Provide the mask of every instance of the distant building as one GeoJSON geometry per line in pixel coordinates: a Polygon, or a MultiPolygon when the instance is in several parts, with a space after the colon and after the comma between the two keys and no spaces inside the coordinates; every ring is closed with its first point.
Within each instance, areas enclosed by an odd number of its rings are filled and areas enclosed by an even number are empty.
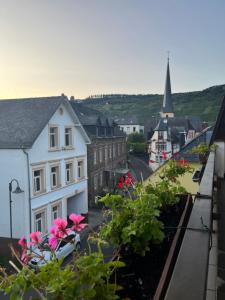
{"type": "Polygon", "coordinates": [[[144,135],[144,127],[145,126],[141,125],[136,116],[131,116],[133,117],[125,117],[119,118],[115,117],[115,121],[118,125],[122,131],[126,133],[126,135],[128,135],[132,133],[143,133],[144,135]]]}
{"type": "Polygon", "coordinates": [[[114,189],[118,178],[128,172],[127,166],[126,145],[126,136],[112,119],[106,117],[98,111],[88,107],[71,99],[70,103],[89,137],[92,143],[88,147],[88,189],[89,207],[95,207],[95,196],[101,195],[114,189]]]}
{"type": "Polygon", "coordinates": [[[49,97],[25,99],[5,100],[0,100],[0,192],[1,207],[0,214],[0,237],[10,237],[10,230],[13,238],[19,238],[24,234],[28,239],[30,231],[38,231],[45,233],[52,227],[54,219],[60,217],[66,218],[71,213],[88,213],[87,168],[87,143],[91,142],[65,96],[59,97],[49,97]],[[23,192],[18,194],[13,192],[19,185],[23,192]],[[10,229],[10,206],[12,209],[11,217],[12,225],[10,229]],[[8,193],[11,185],[12,193],[8,193]],[[10,194],[12,201],[10,205],[10,194]]]}
{"type": "MultiPolygon", "coordinates": [[[[149,133],[150,137],[149,148],[149,166],[154,170],[156,169],[175,154],[179,152],[182,146],[183,146],[194,138],[198,134],[201,132],[202,128],[200,120],[196,117],[192,118],[186,117],[175,117],[172,98],[170,76],[169,61],[168,59],[166,76],[165,89],[162,108],[158,122],[156,126],[153,131],[149,133]]],[[[156,121],[154,118],[152,122],[153,125],[156,121]]],[[[153,128],[151,124],[149,124],[149,128],[153,128]]]]}

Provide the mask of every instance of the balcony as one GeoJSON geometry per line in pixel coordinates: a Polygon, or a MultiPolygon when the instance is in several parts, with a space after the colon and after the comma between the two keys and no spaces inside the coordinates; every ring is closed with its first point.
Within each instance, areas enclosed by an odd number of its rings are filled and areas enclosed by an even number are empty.
{"type": "MultiPolygon", "coordinates": [[[[166,294],[164,299],[169,300],[179,299],[186,300],[216,299],[216,295],[217,289],[216,285],[217,269],[217,221],[212,218],[214,212],[216,212],[216,207],[213,202],[214,196],[214,174],[215,154],[211,151],[199,188],[199,192],[196,197],[190,217],[181,246],[173,272],[172,276],[167,289],[166,294]]],[[[217,194],[218,200],[223,193],[224,196],[225,187],[225,183],[223,183],[217,194]]],[[[223,231],[225,231],[225,226],[223,226],[223,231]]],[[[223,204],[224,209],[225,211],[225,204],[223,204]]]]}

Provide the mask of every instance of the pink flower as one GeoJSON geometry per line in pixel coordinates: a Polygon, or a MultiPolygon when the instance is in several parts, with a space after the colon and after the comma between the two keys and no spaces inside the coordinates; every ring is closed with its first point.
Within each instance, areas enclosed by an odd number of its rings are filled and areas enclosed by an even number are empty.
{"type": "Polygon", "coordinates": [[[19,241],[18,244],[23,248],[21,249],[26,249],[27,248],[27,244],[25,236],[22,236],[19,241]]]}
{"type": "Polygon", "coordinates": [[[27,264],[29,262],[30,258],[27,254],[27,252],[25,248],[22,252],[21,257],[21,261],[25,264],[27,264]]]}
{"type": "Polygon", "coordinates": [[[68,234],[71,230],[72,229],[66,228],[68,224],[66,220],[61,218],[58,218],[53,221],[55,225],[55,229],[56,228],[54,233],[51,234],[56,235],[60,236],[58,237],[63,237],[63,236],[68,234]]]}
{"type": "Polygon", "coordinates": [[[74,214],[71,214],[69,217],[70,220],[73,221],[74,225],[72,226],[72,230],[73,229],[79,232],[80,231],[85,228],[88,224],[81,224],[79,223],[85,219],[83,216],[74,214]]]}
{"type": "Polygon", "coordinates": [[[65,234],[63,232],[59,231],[59,229],[55,226],[53,226],[50,230],[51,235],[57,237],[59,240],[59,238],[63,238],[65,234]]]}
{"type": "Polygon", "coordinates": [[[49,247],[53,250],[55,250],[58,244],[59,238],[55,236],[51,236],[48,240],[49,247]]]}
{"type": "Polygon", "coordinates": [[[42,240],[41,236],[41,232],[37,231],[38,232],[34,232],[30,233],[31,243],[29,244],[34,245],[35,245],[39,244],[42,240]]]}

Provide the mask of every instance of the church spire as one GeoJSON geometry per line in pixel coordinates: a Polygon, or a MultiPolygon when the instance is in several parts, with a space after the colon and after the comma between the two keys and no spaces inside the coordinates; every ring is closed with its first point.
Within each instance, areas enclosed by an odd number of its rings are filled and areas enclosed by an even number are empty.
{"type": "Polygon", "coordinates": [[[172,102],[171,87],[170,76],[169,59],[169,55],[168,53],[167,71],[166,75],[165,90],[164,94],[163,105],[161,115],[163,117],[174,117],[173,105],[172,102]]]}

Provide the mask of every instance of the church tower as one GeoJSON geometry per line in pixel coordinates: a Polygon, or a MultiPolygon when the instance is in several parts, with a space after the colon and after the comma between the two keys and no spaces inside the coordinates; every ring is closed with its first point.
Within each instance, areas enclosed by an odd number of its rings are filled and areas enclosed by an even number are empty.
{"type": "Polygon", "coordinates": [[[169,60],[169,56],[168,58],[167,67],[166,80],[165,85],[165,89],[163,103],[162,110],[160,114],[161,114],[161,117],[166,118],[172,118],[174,117],[174,113],[172,101],[171,88],[170,75],[169,60]]]}

